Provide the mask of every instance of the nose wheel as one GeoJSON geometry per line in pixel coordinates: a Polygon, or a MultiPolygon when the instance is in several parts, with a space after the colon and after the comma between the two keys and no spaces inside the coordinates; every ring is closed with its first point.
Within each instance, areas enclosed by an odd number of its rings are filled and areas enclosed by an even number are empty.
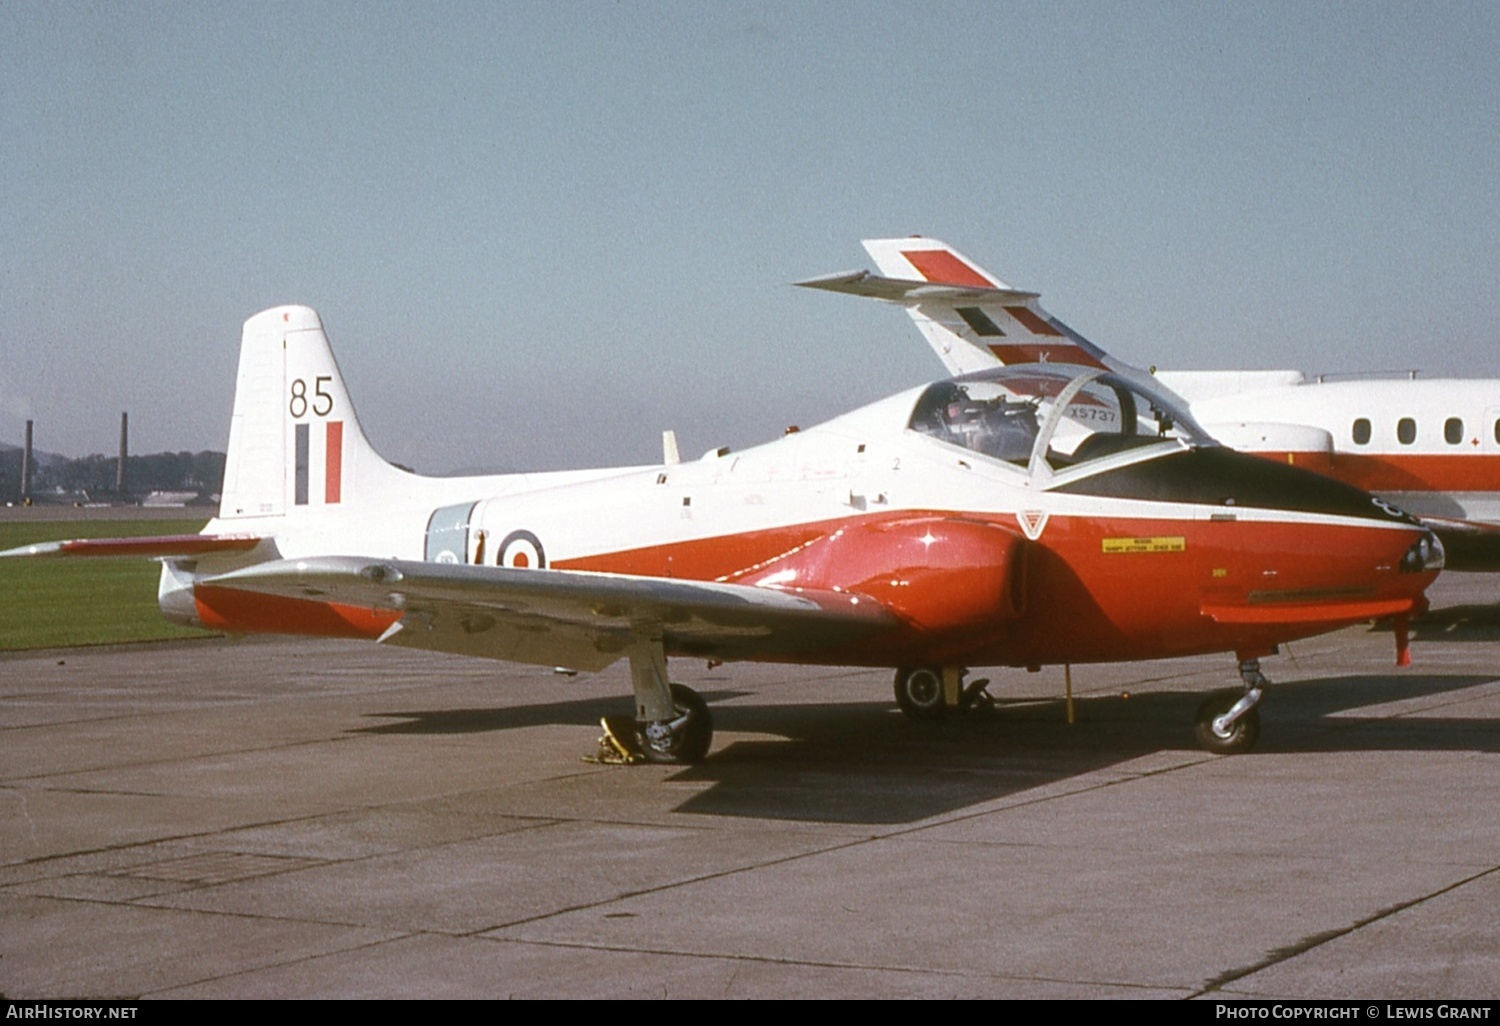
{"type": "Polygon", "coordinates": [[[1195,725],[1195,736],[1200,746],[1211,753],[1225,755],[1249,752],[1258,740],[1260,725],[1258,707],[1268,681],[1260,672],[1258,659],[1243,660],[1238,667],[1245,686],[1243,694],[1224,694],[1212,696],[1198,707],[1195,725]]]}

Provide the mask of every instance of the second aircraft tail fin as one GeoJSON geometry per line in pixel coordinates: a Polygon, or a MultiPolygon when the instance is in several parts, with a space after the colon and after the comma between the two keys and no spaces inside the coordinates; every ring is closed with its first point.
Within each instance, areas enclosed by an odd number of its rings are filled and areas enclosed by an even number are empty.
{"type": "Polygon", "coordinates": [[[1052,362],[1134,371],[1128,365],[1116,360],[1040,307],[1038,294],[1013,289],[940,240],[922,237],[863,240],[879,271],[879,276],[863,271],[802,281],[799,285],[866,296],[902,305],[951,374],[962,374],[1002,364],[1052,362]]]}

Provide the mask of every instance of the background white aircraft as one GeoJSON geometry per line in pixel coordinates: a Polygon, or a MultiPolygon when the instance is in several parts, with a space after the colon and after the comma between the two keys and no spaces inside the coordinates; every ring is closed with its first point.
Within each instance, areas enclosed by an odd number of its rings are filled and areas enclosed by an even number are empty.
{"type": "Polygon", "coordinates": [[[1500,379],[1449,379],[1311,380],[1296,370],[1166,371],[1139,369],[1109,354],[1042,309],[1036,292],[1017,291],[942,241],[921,237],[863,241],[881,274],[850,272],[798,282],[803,286],[876,298],[903,306],[951,374],[1022,362],[1064,362],[1105,368],[1130,377],[1150,376],[1183,398],[1197,422],[1222,443],[1237,449],[1326,474],[1369,491],[1424,520],[1445,542],[1448,569],[1500,571],[1500,379]]]}

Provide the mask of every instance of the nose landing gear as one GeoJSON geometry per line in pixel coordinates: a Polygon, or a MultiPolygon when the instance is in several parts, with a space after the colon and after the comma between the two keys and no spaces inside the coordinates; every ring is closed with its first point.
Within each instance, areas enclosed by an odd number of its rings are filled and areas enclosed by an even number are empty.
{"type": "Polygon", "coordinates": [[[1244,686],[1244,694],[1237,696],[1232,693],[1212,696],[1198,708],[1194,733],[1200,746],[1215,754],[1240,754],[1250,751],[1258,740],[1260,725],[1258,706],[1263,697],[1265,687],[1269,682],[1260,671],[1258,658],[1239,662],[1239,670],[1244,686]]]}

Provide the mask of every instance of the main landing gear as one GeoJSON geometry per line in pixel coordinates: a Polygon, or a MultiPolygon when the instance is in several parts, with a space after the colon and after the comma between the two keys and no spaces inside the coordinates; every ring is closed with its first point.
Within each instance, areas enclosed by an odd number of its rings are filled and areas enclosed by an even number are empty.
{"type": "Polygon", "coordinates": [[[896,670],[894,682],[895,699],[902,712],[913,719],[934,719],[946,715],[951,708],[965,709],[978,705],[993,708],[994,700],[986,690],[989,680],[984,678],[966,684],[962,681],[968,670],[960,667],[910,667],[896,670]]]}
{"type": "Polygon", "coordinates": [[[697,692],[685,685],[668,682],[664,649],[661,639],[635,641],[628,650],[636,709],[635,718],[612,716],[602,718],[598,754],[587,761],[628,765],[643,762],[670,764],[692,764],[704,761],[711,745],[713,732],[711,715],[705,702],[697,692]]]}
{"type": "Polygon", "coordinates": [[[1258,659],[1246,659],[1239,662],[1239,670],[1244,686],[1243,694],[1228,693],[1210,697],[1198,708],[1194,735],[1202,748],[1216,754],[1240,754],[1250,751],[1258,740],[1260,725],[1258,707],[1268,681],[1261,672],[1258,659]]]}

